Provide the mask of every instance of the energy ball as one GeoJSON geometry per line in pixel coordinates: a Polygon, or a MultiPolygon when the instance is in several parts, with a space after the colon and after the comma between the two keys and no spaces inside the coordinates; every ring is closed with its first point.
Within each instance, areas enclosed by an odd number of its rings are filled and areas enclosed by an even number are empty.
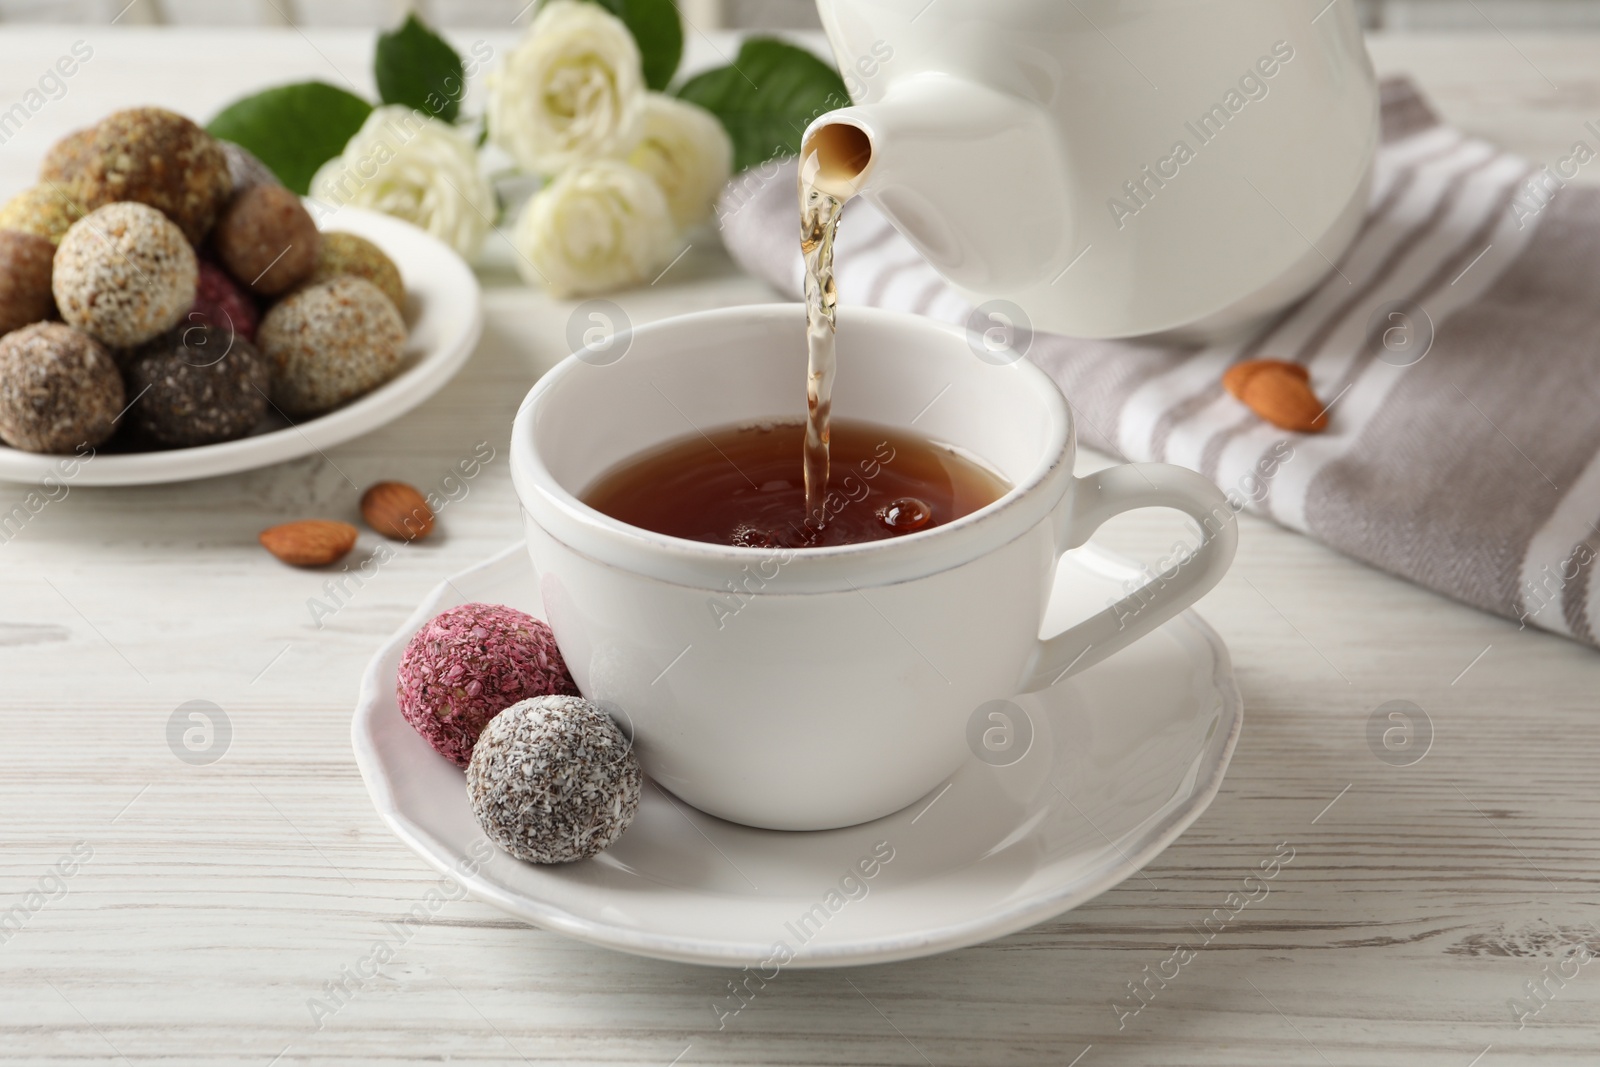
{"type": "Polygon", "coordinates": [[[272,170],[251,152],[234,142],[218,140],[225,157],[234,196],[257,185],[281,185],[280,181],[272,170]]]}
{"type": "Polygon", "coordinates": [[[139,432],[159,444],[182,447],[210,444],[245,437],[258,425],[266,411],[270,376],[267,363],[251,343],[229,330],[203,325],[179,328],[139,348],[125,368],[126,389],[136,397],[130,410],[130,419],[139,432]]]}
{"type": "Polygon", "coordinates": [[[42,237],[21,232],[0,230],[0,335],[51,317],[54,307],[51,286],[52,264],[55,248],[51,242],[42,237]]]}
{"type": "Polygon", "coordinates": [[[53,289],[57,305],[66,322],[108,345],[125,348],[152,339],[176,324],[195,301],[198,266],[195,253],[179,228],[157,209],[138,203],[115,203],[99,208],[72,226],[55,251],[53,289]]]}
{"type": "Polygon", "coordinates": [[[198,274],[194,304],[183,318],[183,323],[209,325],[232,331],[246,340],[254,342],[259,324],[259,313],[255,304],[221,268],[202,258],[198,263],[198,274]]]}
{"type": "Polygon", "coordinates": [[[400,272],[394,263],[377,245],[357,235],[338,231],[323,232],[319,258],[309,281],[315,283],[346,275],[364,278],[376,285],[404,316],[406,309],[406,294],[400,272]]]}
{"type": "Polygon", "coordinates": [[[346,276],[300,289],[277,303],[262,319],[256,342],[270,362],[273,376],[273,400],[289,414],[318,415],[370,390],[389,378],[399,367],[407,335],[399,313],[379,289],[364,279],[346,276]]]}
{"type": "Polygon", "coordinates": [[[281,185],[256,185],[234,198],[218,221],[212,235],[213,244],[224,266],[235,278],[259,295],[280,294],[307,277],[317,265],[322,236],[297,195],[281,185]]]}
{"type": "Polygon", "coordinates": [[[95,139],[73,183],[75,193],[89,210],[124,200],[143,203],[160,210],[175,222],[192,245],[203,239],[233,193],[226,155],[211,135],[185,117],[158,108],[139,108],[112,113],[95,128],[95,139]]]}
{"type": "Polygon", "coordinates": [[[626,737],[603,709],[577,696],[548,696],[520,702],[497,715],[482,732],[467,771],[468,797],[481,828],[493,843],[519,859],[543,864],[566,863],[591,857],[618,840],[638,812],[643,778],[638,760],[626,737]]]}
{"type": "Polygon", "coordinates": [[[85,213],[79,204],[62,188],[41,184],[25,190],[0,207],[0,229],[32,234],[46,239],[53,244],[57,244],[74,222],[82,218],[85,213]]]}
{"type": "Polygon", "coordinates": [[[578,691],[556,645],[552,632],[544,622],[506,606],[471,603],[444,611],[421,628],[403,653],[397,676],[397,699],[402,714],[434,750],[465,769],[482,729],[498,712],[520,701],[544,695],[577,695],[578,691]]]}
{"type": "Polygon", "coordinates": [[[69,186],[76,182],[86,170],[89,159],[94,155],[98,127],[92,126],[72,132],[58,141],[49,149],[41,166],[39,175],[41,183],[69,186]]]}
{"type": "Polygon", "coordinates": [[[126,401],[122,379],[108,352],[92,338],[64,324],[44,322],[23,327],[0,338],[0,440],[16,448],[38,453],[71,453],[81,445],[98,445],[110,437],[126,401]]]}

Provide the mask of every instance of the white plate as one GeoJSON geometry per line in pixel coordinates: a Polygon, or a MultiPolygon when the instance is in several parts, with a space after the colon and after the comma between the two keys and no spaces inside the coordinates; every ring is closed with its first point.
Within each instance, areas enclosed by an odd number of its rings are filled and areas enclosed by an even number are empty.
{"type": "MultiPolygon", "coordinates": [[[[539,926],[623,951],[670,960],[737,966],[781,963],[774,944],[784,941],[797,968],[865,964],[917,957],[997,938],[1060,914],[1115,886],[1154,858],[1202,813],[1216,793],[1242,727],[1242,707],[1224,644],[1194,612],[1186,612],[1122,653],[1042,693],[1014,698],[1035,733],[1025,755],[1007,767],[973,759],[938,789],[907,809],[869,824],[830,832],[790,833],[747,828],[704,815],[648,781],[637,819],[617,843],[594,859],[557,867],[528,864],[488,848],[468,805],[463,773],[428,747],[399,714],[393,687],[399,658],[412,633],[439,611],[470,600],[503,603],[540,615],[537,582],[521,544],[441,584],[369,664],[352,727],[355,756],[376,808],[395,833],[433,867],[458,879],[472,895],[539,926]],[[843,880],[876,850],[894,852],[868,879],[843,880]]],[[[1084,615],[1116,596],[1137,569],[1091,546],[1066,557],[1058,571],[1055,603],[1073,603],[1084,615]]],[[[1045,621],[1048,632],[1071,621],[1063,612],[1045,621]]]]}
{"type": "MultiPolygon", "coordinates": [[[[483,322],[481,290],[470,268],[451,248],[411,224],[376,212],[344,207],[327,218],[328,229],[354,233],[375,242],[398,266],[409,297],[408,338],[401,372],[380,387],[329,413],[289,424],[275,413],[249,437],[212,445],[148,452],[100,452],[70,477],[73,484],[103,486],[177,482],[260,468],[332,447],[393,421],[439,390],[469,358],[481,333],[483,322]]],[[[62,456],[30,453],[0,445],[0,481],[39,483],[48,475],[61,476],[62,456]]]]}

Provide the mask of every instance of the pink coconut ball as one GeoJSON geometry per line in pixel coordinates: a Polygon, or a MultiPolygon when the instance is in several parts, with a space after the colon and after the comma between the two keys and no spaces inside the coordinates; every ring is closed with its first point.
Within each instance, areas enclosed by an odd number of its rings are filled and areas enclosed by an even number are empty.
{"type": "Polygon", "coordinates": [[[411,640],[402,656],[397,679],[397,698],[404,717],[435,750],[461,768],[468,767],[477,738],[491,719],[508,707],[531,698],[552,695],[581,695],[563,660],[548,624],[506,606],[470,603],[447,610],[428,622],[411,640]]]}
{"type": "Polygon", "coordinates": [[[254,302],[223,269],[208,260],[199,259],[195,302],[179,325],[183,327],[194,325],[209,325],[254,342],[259,321],[259,313],[254,302]]]}

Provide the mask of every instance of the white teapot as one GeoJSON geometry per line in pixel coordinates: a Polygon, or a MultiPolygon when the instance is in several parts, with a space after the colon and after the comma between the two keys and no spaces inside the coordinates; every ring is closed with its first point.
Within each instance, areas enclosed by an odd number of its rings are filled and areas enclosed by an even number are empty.
{"type": "Polygon", "coordinates": [[[1362,223],[1379,129],[1376,84],[1350,0],[1212,0],[817,0],[823,23],[855,104],[816,118],[803,141],[824,175],[875,204],[945,278],[976,303],[1002,299],[1020,307],[1034,328],[1083,337],[1174,336],[1212,337],[1238,331],[1298,299],[1330,271],[1362,223]]]}

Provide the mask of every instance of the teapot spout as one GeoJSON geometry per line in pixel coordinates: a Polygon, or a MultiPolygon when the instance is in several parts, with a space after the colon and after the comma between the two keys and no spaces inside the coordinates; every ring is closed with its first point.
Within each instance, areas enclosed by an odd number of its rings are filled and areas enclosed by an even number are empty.
{"type": "Polygon", "coordinates": [[[844,199],[858,194],[870,202],[952,283],[978,297],[1032,284],[1071,247],[1074,229],[1067,210],[1066,163],[1055,127],[1041,108],[1029,101],[955,76],[928,73],[909,78],[891,87],[881,100],[826,113],[811,123],[802,140],[802,168],[820,188],[844,199]]]}

